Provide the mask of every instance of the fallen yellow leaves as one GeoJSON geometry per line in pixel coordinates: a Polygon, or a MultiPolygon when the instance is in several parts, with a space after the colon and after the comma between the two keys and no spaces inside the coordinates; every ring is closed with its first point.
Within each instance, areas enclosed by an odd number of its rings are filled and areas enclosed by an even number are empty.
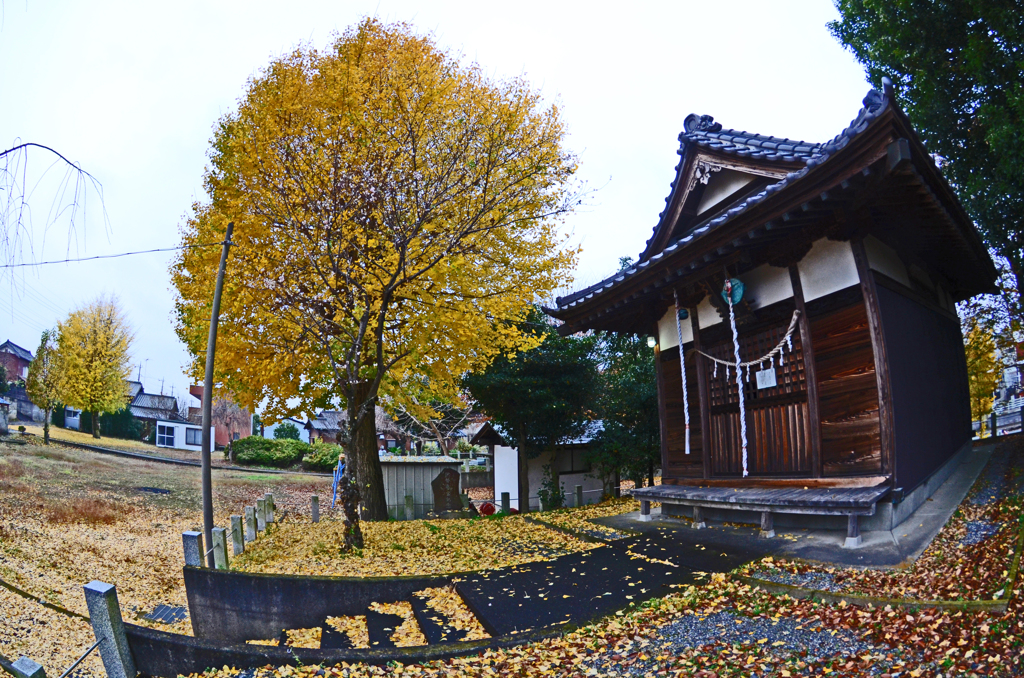
{"type": "Polygon", "coordinates": [[[490,637],[477,618],[469,609],[453,586],[430,588],[415,592],[414,595],[425,599],[427,606],[439,612],[447,618],[447,624],[460,631],[465,632],[465,640],[471,640],[486,639],[490,637]]]}
{"type": "Polygon", "coordinates": [[[372,610],[384,614],[390,614],[399,616],[403,618],[402,624],[391,634],[390,639],[398,647],[409,647],[426,645],[427,641],[416,620],[411,603],[406,600],[393,603],[384,603],[374,602],[368,607],[372,610]]]}
{"type": "Polygon", "coordinates": [[[440,574],[512,566],[594,548],[599,546],[527,521],[520,515],[498,518],[479,518],[468,520],[432,520],[373,522],[361,523],[366,548],[354,555],[340,552],[344,529],[342,521],[324,520],[316,524],[295,520],[278,523],[231,563],[233,569],[252,572],[330,576],[395,576],[440,574]]]}
{"type": "Polygon", "coordinates": [[[366,618],[364,615],[354,616],[328,617],[325,622],[339,632],[347,635],[353,647],[362,649],[369,648],[369,636],[366,618]]]}

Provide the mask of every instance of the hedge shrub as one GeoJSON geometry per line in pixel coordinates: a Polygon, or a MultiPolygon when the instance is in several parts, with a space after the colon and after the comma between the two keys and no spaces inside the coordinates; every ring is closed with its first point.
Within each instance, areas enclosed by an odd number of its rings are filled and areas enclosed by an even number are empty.
{"type": "Polygon", "coordinates": [[[309,444],[297,440],[287,439],[270,440],[257,435],[231,442],[235,462],[244,465],[255,465],[285,468],[298,463],[307,454],[314,450],[309,444]]]}
{"type": "Polygon", "coordinates": [[[302,460],[304,467],[312,471],[323,472],[331,472],[336,468],[339,458],[342,454],[342,448],[338,445],[323,443],[317,443],[311,446],[311,452],[305,455],[302,460]]]}

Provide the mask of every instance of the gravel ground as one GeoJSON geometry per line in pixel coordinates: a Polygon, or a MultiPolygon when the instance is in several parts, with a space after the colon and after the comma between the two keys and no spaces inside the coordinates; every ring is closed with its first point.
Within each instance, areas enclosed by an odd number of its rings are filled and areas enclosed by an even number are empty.
{"type": "MultiPolygon", "coordinates": [[[[804,661],[811,662],[821,659],[858,656],[870,652],[891,651],[865,642],[849,631],[840,630],[834,631],[783,617],[777,621],[761,618],[750,618],[727,611],[722,611],[706,617],[690,614],[660,628],[658,638],[642,649],[648,656],[671,655],[684,649],[717,644],[734,645],[754,645],[763,640],[769,645],[795,654],[806,650],[804,661]]],[[[601,675],[620,675],[637,676],[650,675],[660,667],[656,661],[638,662],[626,668],[620,668],[606,655],[599,655],[586,662],[588,668],[596,668],[601,675]]]]}
{"type": "Polygon", "coordinates": [[[966,524],[967,533],[961,540],[961,544],[966,546],[978,544],[999,532],[1001,525],[989,521],[981,520],[979,521],[971,521],[966,524]]]}
{"type": "Polygon", "coordinates": [[[839,592],[844,588],[843,584],[836,582],[832,574],[817,572],[810,572],[798,574],[775,570],[758,571],[754,576],[759,579],[777,583],[830,592],[839,592]]]}
{"type": "Polygon", "coordinates": [[[973,505],[989,505],[1001,500],[1007,489],[1006,477],[1009,465],[1011,461],[1008,446],[1001,446],[993,455],[983,473],[984,487],[969,499],[973,505]]]}

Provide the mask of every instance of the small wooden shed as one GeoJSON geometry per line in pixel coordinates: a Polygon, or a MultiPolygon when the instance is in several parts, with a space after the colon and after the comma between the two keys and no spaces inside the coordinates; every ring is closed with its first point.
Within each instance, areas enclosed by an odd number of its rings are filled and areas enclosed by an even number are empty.
{"type": "Polygon", "coordinates": [[[664,502],[665,513],[693,508],[700,524],[703,509],[740,508],[761,513],[771,533],[773,512],[846,516],[851,545],[859,544],[859,516],[872,516],[870,526],[890,529],[924,501],[955,465],[954,456],[970,447],[971,426],[966,365],[955,302],[992,290],[997,272],[974,226],[887,87],[885,92],[870,90],[852,124],[826,143],[811,143],[722,128],[711,116],[691,115],[685,119],[675,178],[659,221],[637,264],[579,292],[560,298],[548,313],[565,322],[560,331],[606,330],[655,336],[661,430],[663,486],[636,491],[639,498],[664,502]],[[732,503],[707,491],[725,487],[732,503]]]}

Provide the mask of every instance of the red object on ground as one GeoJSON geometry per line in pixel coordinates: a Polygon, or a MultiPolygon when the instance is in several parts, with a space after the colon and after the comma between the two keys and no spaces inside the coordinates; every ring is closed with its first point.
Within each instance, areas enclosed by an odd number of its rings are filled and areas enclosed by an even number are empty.
{"type": "Polygon", "coordinates": [[[510,507],[509,512],[510,510],[510,514],[517,514],[519,513],[518,509],[514,508],[515,507],[510,507]]]}
{"type": "Polygon", "coordinates": [[[489,516],[494,514],[496,510],[494,505],[489,502],[485,502],[479,509],[479,513],[486,516],[489,516]]]}

